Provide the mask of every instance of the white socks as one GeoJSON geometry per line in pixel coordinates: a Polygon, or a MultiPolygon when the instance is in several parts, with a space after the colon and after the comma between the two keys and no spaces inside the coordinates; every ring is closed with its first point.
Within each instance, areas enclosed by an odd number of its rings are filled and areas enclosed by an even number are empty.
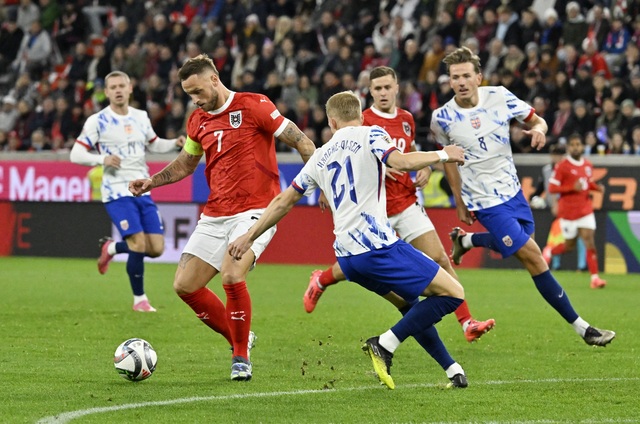
{"type": "Polygon", "coordinates": [[[582,337],[584,337],[586,330],[590,325],[584,320],[580,317],[579,317],[571,324],[576,332],[577,333],[582,337]]]}
{"type": "Polygon", "coordinates": [[[116,250],[116,242],[111,242],[107,247],[107,252],[108,254],[113,256],[114,255],[117,253],[116,250]]]}
{"type": "Polygon", "coordinates": [[[463,237],[462,237],[460,241],[463,248],[468,249],[470,249],[474,247],[472,243],[471,236],[474,234],[472,233],[468,233],[463,237]]]}
{"type": "Polygon", "coordinates": [[[456,362],[453,363],[455,364],[453,364],[445,370],[446,374],[448,378],[453,378],[456,374],[461,374],[465,375],[464,371],[461,366],[461,365],[456,362]]]}
{"type": "Polygon", "coordinates": [[[139,295],[141,296],[134,295],[134,305],[135,305],[142,301],[148,300],[146,294],[142,294],[144,295],[139,295]]]}
{"type": "Polygon", "coordinates": [[[391,353],[393,353],[401,343],[399,340],[391,330],[388,331],[379,336],[379,344],[384,348],[391,353]]]}

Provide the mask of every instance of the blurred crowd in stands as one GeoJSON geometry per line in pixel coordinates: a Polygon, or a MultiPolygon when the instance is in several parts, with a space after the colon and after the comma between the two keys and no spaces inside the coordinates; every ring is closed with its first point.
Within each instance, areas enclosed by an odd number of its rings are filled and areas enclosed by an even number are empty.
{"type": "MultiPolygon", "coordinates": [[[[112,1],[0,0],[0,151],[69,150],[87,117],[105,107],[104,78],[110,71],[121,70],[130,75],[135,89],[131,105],[146,110],[159,137],[172,138],[184,132],[184,122],[194,107],[181,88],[176,72],[186,59],[205,52],[214,60],[224,84],[232,90],[265,93],[277,106],[281,113],[296,123],[319,146],[330,136],[323,105],[332,94],[347,89],[360,95],[364,107],[369,107],[368,70],[382,64],[396,69],[401,87],[399,105],[413,113],[417,126],[417,142],[424,150],[433,147],[429,132],[430,112],[452,98],[452,93],[442,59],[451,50],[464,44],[480,56],[487,85],[503,85],[533,106],[549,123],[548,144],[563,144],[570,133],[582,133],[591,154],[640,154],[640,2],[631,0],[349,0],[116,0],[112,1]]],[[[530,153],[529,141],[518,125],[512,125],[513,152],[530,153]]]]}

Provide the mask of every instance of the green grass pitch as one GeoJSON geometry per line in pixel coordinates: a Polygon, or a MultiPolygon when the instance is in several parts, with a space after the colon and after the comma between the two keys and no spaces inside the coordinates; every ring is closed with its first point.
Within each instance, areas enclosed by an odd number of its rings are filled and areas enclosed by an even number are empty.
{"type": "MultiPolygon", "coordinates": [[[[590,290],[588,274],[567,271],[555,273],[580,315],[595,326],[616,330],[617,338],[606,348],[590,348],[541,298],[525,270],[459,270],[472,313],[479,319],[496,318],[496,328],[474,344],[467,343],[453,314],[436,326],[453,357],[464,366],[471,386],[464,390],[444,390],[447,380],[443,370],[410,339],[396,351],[392,370],[397,390],[390,391],[378,383],[369,360],[361,350],[362,340],[387,330],[400,315],[383,300],[353,284],[347,282],[328,289],[313,315],[305,313],[301,300],[312,266],[259,265],[248,277],[253,303],[253,329],[259,337],[253,351],[254,377],[251,382],[230,382],[230,350],[224,339],[208,330],[173,292],[172,283],[175,265],[146,263],[146,291],[158,312],[150,315],[131,311],[131,296],[123,263],[113,263],[107,275],[98,275],[94,261],[33,258],[0,258],[0,423],[93,423],[138,422],[163,423],[460,423],[464,422],[521,423],[575,422],[596,423],[640,422],[640,336],[638,332],[640,276],[604,276],[610,282],[605,290],[590,290]],[[112,356],[117,345],[131,336],[147,339],[156,349],[159,359],[155,374],[147,380],[136,384],[122,379],[114,370],[112,356]]],[[[218,276],[209,286],[224,299],[218,276]]]]}

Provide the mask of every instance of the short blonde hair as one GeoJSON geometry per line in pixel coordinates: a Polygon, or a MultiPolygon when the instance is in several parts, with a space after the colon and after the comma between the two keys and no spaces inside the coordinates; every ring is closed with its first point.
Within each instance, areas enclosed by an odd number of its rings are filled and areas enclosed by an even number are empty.
{"type": "Polygon", "coordinates": [[[351,91],[343,91],[330,97],[326,104],[326,113],[328,117],[344,122],[355,120],[360,118],[362,113],[360,99],[351,91]]]}

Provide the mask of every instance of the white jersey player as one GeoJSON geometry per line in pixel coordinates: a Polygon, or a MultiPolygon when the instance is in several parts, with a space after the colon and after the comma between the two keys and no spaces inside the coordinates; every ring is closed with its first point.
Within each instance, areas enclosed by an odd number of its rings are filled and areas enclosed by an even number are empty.
{"type": "Polygon", "coordinates": [[[531,138],[531,147],[538,150],[545,146],[547,126],[545,120],[536,114],[534,109],[503,87],[480,87],[482,80],[479,57],[463,46],[448,54],[443,61],[447,66],[454,98],[444,106],[434,111],[432,117],[431,128],[439,142],[444,145],[458,145],[465,149],[465,165],[460,168],[445,164],[445,171],[454,195],[458,217],[463,222],[470,225],[476,219],[486,228],[487,232],[468,234],[457,226],[451,234],[453,245],[452,260],[458,265],[464,253],[474,247],[485,247],[500,253],[504,258],[514,256],[525,266],[542,297],[558,312],[589,345],[603,346],[611,342],[615,335],[614,331],[597,329],[580,317],[573,307],[566,293],[551,273],[538,245],[532,237],[535,227],[530,207],[522,192],[514,164],[510,144],[510,124],[513,117],[527,126],[523,133],[531,138]]]}
{"type": "Polygon", "coordinates": [[[521,122],[529,121],[535,113],[534,109],[525,102],[519,99],[504,87],[478,87],[478,104],[473,108],[460,107],[454,98],[432,114],[432,129],[437,142],[442,145],[457,144],[465,150],[465,166],[459,168],[462,185],[461,190],[462,198],[470,211],[492,207],[511,199],[520,191],[520,185],[513,159],[510,143],[509,123],[514,118],[521,122]]]}
{"type": "Polygon", "coordinates": [[[107,166],[103,175],[101,192],[103,202],[108,202],[124,196],[134,196],[128,189],[129,181],[140,178],[148,178],[149,174],[146,162],[146,150],[157,153],[166,153],[176,149],[176,139],[170,140],[159,138],[152,127],[147,112],[129,106],[126,116],[119,114],[109,105],[87,119],[80,134],[77,139],[72,152],[72,161],[85,165],[103,165],[105,160],[109,156],[117,156],[120,160],[119,167],[107,166]],[[90,150],[95,150],[97,154],[89,153],[90,150]]]}
{"type": "Polygon", "coordinates": [[[115,71],[105,76],[105,92],[110,103],[106,108],[88,118],[72,149],[70,156],[71,161],[82,165],[103,167],[101,190],[102,200],[113,223],[118,229],[124,241],[115,242],[109,237],[102,238],[99,242],[101,252],[98,262],[98,269],[101,274],[106,273],[110,261],[116,253],[128,253],[127,271],[134,296],[134,310],[145,312],[156,311],[149,303],[144,290],[143,276],[144,272],[144,256],[157,257],[161,255],[164,249],[164,229],[157,207],[149,195],[138,199],[127,189],[129,181],[140,178],[150,178],[145,158],[146,149],[156,152],[169,152],[184,144],[184,137],[168,140],[157,137],[146,112],[129,106],[129,99],[132,89],[129,77],[123,72],[115,71]]]}
{"type": "Polygon", "coordinates": [[[315,152],[287,190],[275,197],[258,221],[242,236],[229,244],[229,253],[236,259],[240,259],[258,237],[279,221],[304,194],[310,194],[316,187],[323,190],[333,211],[336,255],[341,268],[348,279],[378,294],[394,292],[407,301],[420,296],[428,296],[408,311],[398,323],[381,335],[369,338],[362,349],[371,357],[375,371],[382,382],[392,389],[396,387],[390,374],[391,360],[397,347],[410,336],[421,335],[427,342],[425,349],[444,369],[452,387],[465,388],[468,383],[462,367],[450,357],[433,326],[445,315],[454,311],[463,302],[464,292],[462,286],[431,259],[395,235],[386,216],[386,199],[384,186],[385,164],[401,171],[417,170],[437,162],[462,162],[463,150],[456,146],[449,146],[438,152],[415,152],[404,154],[398,151],[387,132],[379,127],[361,127],[363,118],[358,97],[350,92],[343,92],[330,97],[326,107],[330,127],[334,133],[331,140],[315,152]]]}

